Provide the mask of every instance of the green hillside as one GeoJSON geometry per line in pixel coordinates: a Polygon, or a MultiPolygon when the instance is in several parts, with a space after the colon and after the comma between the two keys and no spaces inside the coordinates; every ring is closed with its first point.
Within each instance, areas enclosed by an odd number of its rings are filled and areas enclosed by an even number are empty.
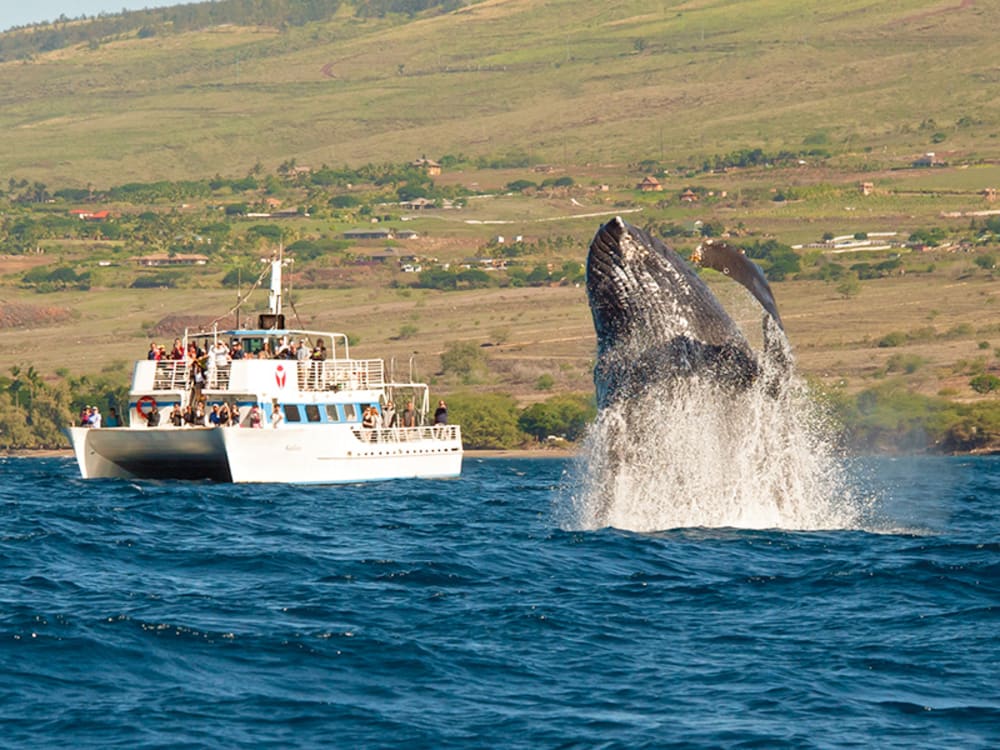
{"type": "Polygon", "coordinates": [[[456,154],[497,160],[574,165],[656,160],[666,165],[695,164],[738,149],[826,151],[852,168],[889,166],[931,149],[973,161],[1000,157],[1000,73],[995,54],[1000,5],[969,0],[824,1],[816,0],[665,0],[485,0],[446,13],[435,7],[420,14],[368,17],[347,3],[329,20],[292,25],[220,26],[185,32],[153,25],[0,64],[0,122],[6,145],[0,153],[0,176],[82,186],[145,180],[244,174],[258,161],[268,169],[292,157],[302,164],[359,164],[456,154]]]}

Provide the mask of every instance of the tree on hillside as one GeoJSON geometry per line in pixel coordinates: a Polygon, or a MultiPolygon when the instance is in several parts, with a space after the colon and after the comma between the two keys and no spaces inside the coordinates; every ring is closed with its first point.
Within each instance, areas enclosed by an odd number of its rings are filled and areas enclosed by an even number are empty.
{"type": "Polygon", "coordinates": [[[995,255],[991,253],[988,253],[983,255],[977,256],[974,260],[975,265],[984,270],[990,271],[996,268],[997,264],[997,260],[995,255]]]}
{"type": "Polygon", "coordinates": [[[518,409],[514,398],[506,394],[484,393],[462,393],[451,395],[448,399],[450,419],[461,425],[463,444],[468,449],[507,449],[516,447],[522,444],[526,437],[518,427],[518,409]]]}
{"type": "Polygon", "coordinates": [[[596,417],[596,405],[592,395],[559,395],[540,403],[534,404],[523,411],[518,420],[518,425],[521,430],[531,435],[539,442],[550,436],[559,436],[571,441],[576,441],[582,437],[588,424],[596,417]]]}
{"type": "Polygon", "coordinates": [[[452,342],[447,344],[444,352],[440,355],[442,373],[456,376],[465,384],[471,383],[485,369],[486,359],[480,347],[472,342],[452,342]]]}

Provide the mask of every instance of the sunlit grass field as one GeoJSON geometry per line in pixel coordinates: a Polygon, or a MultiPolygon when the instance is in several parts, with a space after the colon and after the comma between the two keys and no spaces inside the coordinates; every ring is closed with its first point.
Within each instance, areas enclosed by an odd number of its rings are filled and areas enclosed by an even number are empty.
{"type": "Polygon", "coordinates": [[[0,174],[81,185],[246,172],[258,159],[269,168],[291,157],[303,164],[358,164],[454,154],[493,156],[514,152],[559,165],[626,164],[649,158],[669,164],[699,164],[703,159],[743,148],[802,150],[804,142],[822,142],[858,165],[891,166],[929,150],[995,159],[1000,151],[994,55],[1000,8],[987,2],[965,5],[909,0],[887,4],[856,0],[846,3],[732,0],[705,2],[487,0],[440,16],[359,20],[345,15],[326,23],[285,30],[227,27],[197,33],[111,40],[0,65],[0,122],[7,144],[0,157],[0,174]]]}

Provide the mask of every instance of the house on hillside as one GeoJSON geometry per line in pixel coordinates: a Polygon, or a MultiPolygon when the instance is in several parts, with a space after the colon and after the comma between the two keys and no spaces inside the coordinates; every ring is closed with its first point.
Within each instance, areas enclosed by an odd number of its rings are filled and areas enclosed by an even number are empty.
{"type": "Polygon", "coordinates": [[[871,182],[861,182],[859,186],[860,191],[863,196],[871,196],[874,192],[874,184],[871,182]]]}
{"type": "Polygon", "coordinates": [[[424,197],[420,197],[407,201],[403,201],[399,204],[401,208],[415,211],[435,208],[435,201],[424,197]]]}
{"type": "Polygon", "coordinates": [[[440,163],[422,156],[421,158],[414,160],[410,165],[418,169],[422,169],[428,176],[438,176],[443,172],[440,163]]]}
{"type": "Polygon", "coordinates": [[[680,202],[690,203],[699,202],[699,195],[689,188],[682,192],[680,196],[680,202]]]}
{"type": "Polygon", "coordinates": [[[378,240],[385,241],[393,238],[393,234],[390,230],[384,229],[365,228],[345,231],[342,236],[346,239],[351,240],[378,240]]]}
{"type": "Polygon", "coordinates": [[[395,249],[391,247],[386,247],[381,249],[357,253],[356,257],[358,265],[385,265],[392,261],[399,261],[399,255],[395,249]]]}
{"type": "Polygon", "coordinates": [[[642,192],[654,192],[664,190],[662,185],[654,176],[648,175],[635,187],[642,192]]]}
{"type": "Polygon", "coordinates": [[[503,270],[507,268],[508,263],[506,258],[480,257],[467,258],[462,261],[461,267],[467,269],[476,269],[486,271],[490,271],[503,270]]]}
{"type": "Polygon", "coordinates": [[[93,211],[85,209],[72,209],[69,213],[77,218],[87,221],[104,221],[110,218],[110,210],[105,210],[93,211]]]}
{"type": "Polygon", "coordinates": [[[148,267],[175,266],[202,266],[207,265],[209,258],[206,256],[198,254],[175,254],[159,253],[136,257],[135,261],[139,266],[148,267]]]}
{"type": "Polygon", "coordinates": [[[911,165],[915,168],[938,167],[946,165],[944,161],[940,160],[937,156],[935,152],[926,152],[923,156],[913,161],[911,165]]]}

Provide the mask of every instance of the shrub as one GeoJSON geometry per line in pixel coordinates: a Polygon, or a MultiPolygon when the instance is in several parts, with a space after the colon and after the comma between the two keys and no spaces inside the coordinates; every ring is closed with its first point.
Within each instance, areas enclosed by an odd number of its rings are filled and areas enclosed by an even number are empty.
{"type": "Polygon", "coordinates": [[[902,372],[908,374],[912,374],[925,365],[927,360],[919,355],[898,353],[893,355],[887,360],[886,366],[887,372],[902,372]]]}
{"type": "Polygon", "coordinates": [[[540,375],[536,381],[535,386],[536,390],[551,390],[554,385],[554,379],[550,374],[546,373],[541,375],[540,375]]]}
{"type": "Polygon", "coordinates": [[[970,385],[977,393],[984,394],[1000,389],[1000,378],[994,375],[983,373],[971,379],[970,385]]]}
{"type": "Polygon", "coordinates": [[[877,343],[877,346],[881,348],[887,348],[901,346],[907,342],[907,335],[900,331],[894,331],[880,338],[877,343]]]}
{"type": "Polygon", "coordinates": [[[465,383],[470,383],[474,377],[485,365],[485,358],[479,346],[471,342],[452,342],[447,345],[445,351],[440,355],[442,373],[456,375],[465,383]]]}

